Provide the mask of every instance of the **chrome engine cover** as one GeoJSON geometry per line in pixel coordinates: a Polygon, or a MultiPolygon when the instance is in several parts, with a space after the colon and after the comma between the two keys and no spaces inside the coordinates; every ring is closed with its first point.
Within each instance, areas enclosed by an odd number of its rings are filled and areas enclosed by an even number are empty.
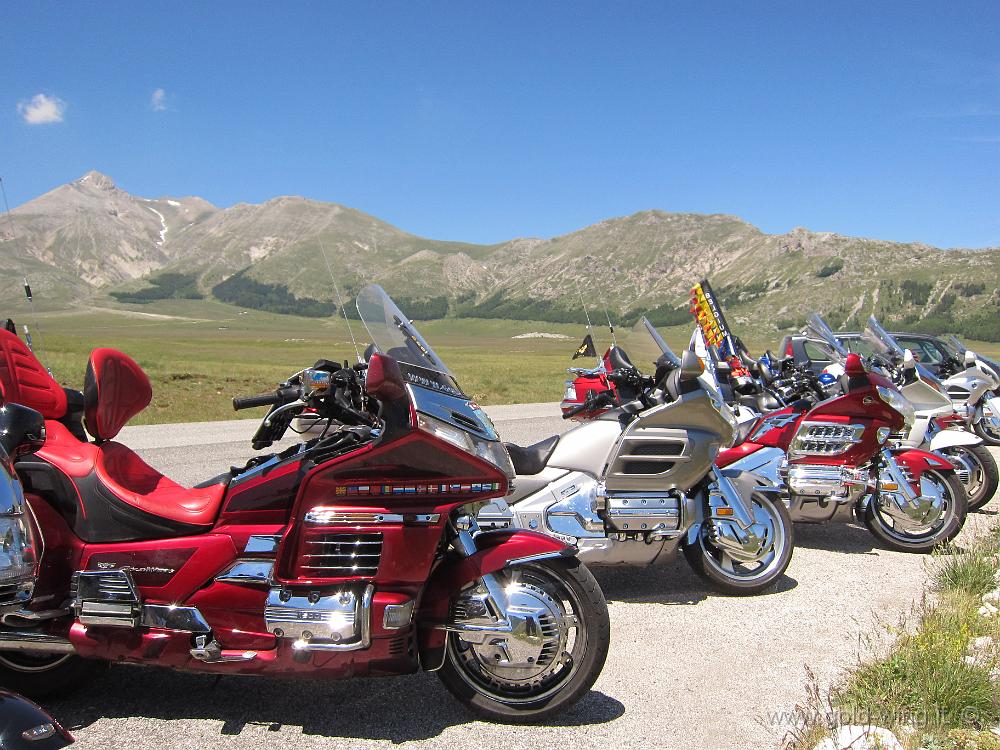
{"type": "Polygon", "coordinates": [[[307,651],[330,650],[342,651],[364,648],[370,644],[370,608],[375,586],[368,585],[363,592],[347,589],[330,593],[315,591],[303,593],[281,588],[270,588],[264,613],[266,629],[279,638],[295,639],[294,648],[307,651]]]}
{"type": "Polygon", "coordinates": [[[603,507],[603,516],[609,526],[617,531],[630,533],[641,532],[651,532],[663,538],[679,534],[682,528],[682,502],[678,493],[656,492],[608,492],[601,486],[597,498],[598,508],[603,507]]]}
{"type": "Polygon", "coordinates": [[[511,505],[500,499],[482,508],[477,519],[482,529],[511,527],[541,531],[577,547],[579,559],[589,565],[644,565],[670,558],[675,553],[686,518],[694,512],[685,506],[694,502],[675,495],[669,499],[659,496],[666,493],[606,493],[596,478],[583,472],[570,472],[511,505]],[[612,501],[611,513],[606,512],[605,503],[610,497],[612,501]],[[644,497],[648,501],[644,510],[641,501],[644,497]],[[633,506],[643,515],[632,513],[633,506]]]}

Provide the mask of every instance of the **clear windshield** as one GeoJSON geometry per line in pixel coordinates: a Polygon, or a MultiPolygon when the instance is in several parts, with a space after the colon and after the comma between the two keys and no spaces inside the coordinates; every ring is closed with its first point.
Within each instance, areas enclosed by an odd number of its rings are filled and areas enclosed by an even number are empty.
{"type": "Polygon", "coordinates": [[[375,345],[381,353],[391,356],[401,363],[406,363],[445,374],[451,374],[447,367],[423,338],[412,323],[379,285],[370,285],[361,290],[357,299],[358,313],[375,345]]]}
{"type": "MultiPolygon", "coordinates": [[[[905,355],[905,351],[891,334],[883,328],[872,314],[868,319],[862,338],[870,344],[877,353],[888,354],[901,358],[905,355]]],[[[940,386],[941,382],[928,368],[916,360],[915,367],[921,379],[940,386]]]]}
{"type": "Polygon", "coordinates": [[[842,362],[846,359],[848,352],[838,340],[832,330],[819,314],[812,313],[808,316],[806,325],[803,331],[805,335],[813,339],[829,351],[832,359],[842,362]]]}
{"type": "Polygon", "coordinates": [[[958,337],[953,334],[948,334],[943,340],[947,347],[950,348],[960,356],[964,356],[967,349],[958,337]]]}
{"type": "Polygon", "coordinates": [[[885,330],[874,316],[869,316],[864,332],[862,334],[863,339],[869,343],[875,351],[881,354],[890,354],[902,357],[905,352],[892,335],[885,330]]]}
{"type": "Polygon", "coordinates": [[[660,350],[664,358],[675,367],[681,366],[681,359],[672,351],[654,325],[644,316],[642,321],[646,329],[660,350]]]}

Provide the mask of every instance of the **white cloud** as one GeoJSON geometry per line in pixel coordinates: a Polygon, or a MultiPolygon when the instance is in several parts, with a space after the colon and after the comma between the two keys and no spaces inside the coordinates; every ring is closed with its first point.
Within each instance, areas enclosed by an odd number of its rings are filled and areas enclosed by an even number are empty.
{"type": "Polygon", "coordinates": [[[153,111],[158,112],[167,110],[166,97],[166,91],[162,88],[157,88],[152,92],[150,104],[153,111]]]}
{"type": "Polygon", "coordinates": [[[56,97],[40,93],[28,100],[23,100],[18,103],[17,110],[27,124],[36,125],[62,122],[67,103],[56,97]]]}

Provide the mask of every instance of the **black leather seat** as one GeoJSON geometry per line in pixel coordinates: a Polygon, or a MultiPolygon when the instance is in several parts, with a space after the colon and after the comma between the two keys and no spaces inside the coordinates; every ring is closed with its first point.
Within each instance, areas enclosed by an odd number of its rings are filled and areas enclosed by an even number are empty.
{"type": "Polygon", "coordinates": [[[518,475],[532,475],[541,472],[554,451],[559,441],[559,435],[541,441],[530,446],[524,447],[511,443],[504,444],[508,451],[514,468],[518,475]]]}

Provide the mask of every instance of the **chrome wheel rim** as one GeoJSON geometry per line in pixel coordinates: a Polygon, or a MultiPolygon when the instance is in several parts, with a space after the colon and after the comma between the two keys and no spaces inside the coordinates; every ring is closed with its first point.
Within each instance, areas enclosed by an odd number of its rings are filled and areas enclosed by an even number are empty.
{"type": "Polygon", "coordinates": [[[978,425],[981,431],[993,441],[1000,442],[1000,414],[994,414],[988,403],[983,403],[982,408],[983,416],[978,425]]]}
{"type": "Polygon", "coordinates": [[[723,547],[717,545],[712,542],[709,524],[704,524],[699,539],[699,543],[705,563],[720,575],[741,583],[752,583],[772,575],[781,561],[787,542],[787,538],[781,516],[772,504],[754,495],[752,501],[755,519],[766,529],[762,536],[763,540],[760,553],[752,559],[744,560],[735,558],[723,547]]]}
{"type": "Polygon", "coordinates": [[[57,667],[72,658],[73,654],[47,654],[9,651],[0,653],[0,665],[16,672],[33,674],[47,672],[57,667]]]}
{"type": "Polygon", "coordinates": [[[944,476],[931,469],[921,474],[921,494],[931,490],[929,483],[933,486],[933,491],[940,496],[941,504],[940,512],[935,523],[903,529],[901,525],[883,506],[878,498],[873,499],[873,515],[886,535],[903,544],[922,543],[932,539],[949,525],[956,511],[956,505],[949,485],[944,476]]]}
{"type": "Polygon", "coordinates": [[[496,574],[508,598],[508,610],[512,622],[521,624],[514,633],[477,639],[465,633],[449,633],[447,648],[460,677],[477,692],[506,704],[524,704],[543,700],[560,691],[575,675],[583,661],[587,645],[587,630],[580,599],[574,590],[545,568],[532,565],[524,565],[496,574]]]}
{"type": "Polygon", "coordinates": [[[985,489],[985,469],[979,458],[972,452],[958,447],[942,450],[946,458],[953,463],[962,465],[959,467],[968,472],[969,480],[962,483],[968,495],[970,505],[974,504],[981,499],[981,495],[985,489]]]}

